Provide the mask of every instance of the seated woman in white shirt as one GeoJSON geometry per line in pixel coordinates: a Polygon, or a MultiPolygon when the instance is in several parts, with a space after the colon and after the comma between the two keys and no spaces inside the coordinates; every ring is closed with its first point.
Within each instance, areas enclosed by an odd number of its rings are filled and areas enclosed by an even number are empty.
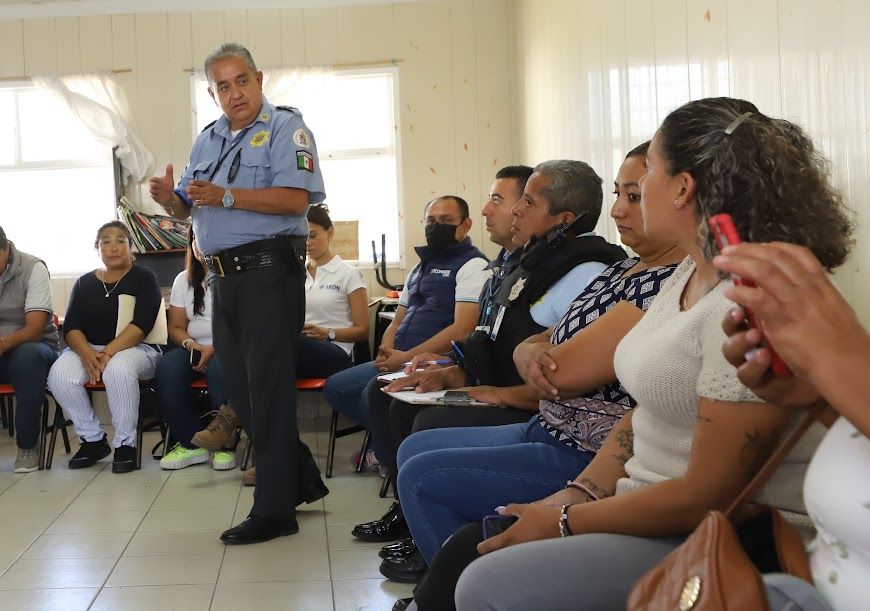
{"type": "MultiPolygon", "coordinates": [[[[173,471],[210,460],[209,449],[213,450],[212,465],[215,470],[228,470],[235,467],[235,454],[222,446],[210,448],[197,447],[192,439],[201,427],[194,407],[195,393],[189,386],[196,380],[206,378],[209,401],[213,410],[226,410],[227,397],[220,368],[212,341],[212,299],[206,279],[207,271],[202,254],[197,247],[192,227],[189,231],[185,268],[175,278],[171,291],[169,314],[169,336],[180,348],[168,352],[157,367],[156,384],[162,413],[169,423],[171,438],[177,442],[160,461],[161,468],[173,471]]],[[[238,427],[237,418],[233,418],[233,432],[238,427]]]]}
{"type": "Polygon", "coordinates": [[[326,204],[314,204],[309,208],[308,217],[310,231],[307,243],[308,261],[306,268],[306,315],[298,352],[297,378],[325,378],[351,365],[351,355],[354,343],[369,340],[369,319],[366,287],[360,270],[345,263],[331,251],[330,244],[335,232],[326,204]]]}

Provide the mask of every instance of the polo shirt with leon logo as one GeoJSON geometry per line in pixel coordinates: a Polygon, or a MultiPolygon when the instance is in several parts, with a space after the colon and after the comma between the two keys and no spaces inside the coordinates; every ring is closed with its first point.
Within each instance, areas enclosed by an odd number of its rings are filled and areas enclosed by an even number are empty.
{"type": "MultiPolygon", "coordinates": [[[[350,328],[353,324],[350,304],[348,300],[350,294],[361,288],[366,289],[361,270],[348,265],[337,254],[325,265],[316,269],[314,278],[306,268],[305,294],[306,300],[306,310],[305,323],[335,329],[350,328]]],[[[353,342],[333,342],[351,355],[353,342]]]]}

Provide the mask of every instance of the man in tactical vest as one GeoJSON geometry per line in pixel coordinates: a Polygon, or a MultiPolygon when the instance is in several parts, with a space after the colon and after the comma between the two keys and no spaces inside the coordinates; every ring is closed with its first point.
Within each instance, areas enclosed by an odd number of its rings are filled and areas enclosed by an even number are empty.
{"type": "MultiPolygon", "coordinates": [[[[480,303],[480,325],[449,355],[457,362],[456,366],[429,372],[415,373],[386,387],[390,391],[419,385],[428,390],[484,385],[494,387],[492,403],[501,407],[469,407],[413,405],[369,397],[373,435],[388,436],[392,442],[378,457],[395,474],[396,451],[402,440],[416,430],[454,426],[484,426],[527,422],[530,416],[528,409],[508,407],[498,399],[498,388],[523,385],[512,359],[513,350],[523,340],[554,325],[591,280],[611,264],[625,258],[627,253],[593,233],[602,207],[602,180],[588,165],[580,161],[557,160],[540,163],[527,182],[522,196],[512,208],[514,242],[523,245],[518,263],[491,294],[483,294],[480,303]]],[[[354,530],[355,536],[370,541],[390,541],[402,536],[405,526],[399,507],[394,507],[379,521],[358,525],[354,530]]],[[[384,575],[403,582],[422,577],[426,567],[416,553],[404,558],[385,561],[381,568],[384,575]]],[[[422,360],[435,359],[434,354],[414,358],[411,370],[422,360]]]]}

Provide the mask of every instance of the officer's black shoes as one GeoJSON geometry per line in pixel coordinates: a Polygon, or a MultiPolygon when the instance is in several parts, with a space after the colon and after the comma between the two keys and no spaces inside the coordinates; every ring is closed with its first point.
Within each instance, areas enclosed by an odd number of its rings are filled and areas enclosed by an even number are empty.
{"type": "Polygon", "coordinates": [[[111,449],[108,444],[105,434],[101,440],[93,442],[88,442],[81,438],[81,443],[78,450],[68,464],[68,469],[79,469],[93,466],[96,462],[110,455],[111,449]]]}
{"type": "Polygon", "coordinates": [[[242,523],[222,533],[221,540],[227,544],[250,544],[268,541],[280,537],[294,534],[300,531],[296,519],[267,519],[249,515],[242,523]]]}
{"type": "Polygon", "coordinates": [[[117,448],[116,448],[112,466],[112,473],[128,473],[135,470],[136,450],[134,447],[123,445],[117,448]]]}

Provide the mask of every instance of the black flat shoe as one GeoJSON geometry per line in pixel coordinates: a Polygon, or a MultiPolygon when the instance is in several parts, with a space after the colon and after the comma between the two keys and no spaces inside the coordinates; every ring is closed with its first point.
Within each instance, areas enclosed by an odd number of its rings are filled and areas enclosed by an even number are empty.
{"type": "Polygon", "coordinates": [[[408,597],[410,598],[405,598],[397,600],[392,608],[392,611],[406,611],[406,610],[414,599],[413,597],[408,597]]]}
{"type": "Polygon", "coordinates": [[[417,547],[412,538],[407,538],[384,546],[377,554],[383,559],[392,558],[405,558],[417,551],[417,547]]]}
{"type": "Polygon", "coordinates": [[[399,502],[398,501],[393,503],[388,511],[383,517],[376,521],[357,525],[352,531],[352,535],[366,542],[389,542],[409,537],[410,533],[399,502]]]}
{"type": "Polygon", "coordinates": [[[261,518],[254,516],[248,516],[242,523],[222,533],[221,540],[228,544],[250,544],[268,541],[275,538],[294,534],[299,531],[298,522],[294,519],[281,520],[261,518]]]}
{"type": "Polygon", "coordinates": [[[128,473],[135,470],[136,450],[133,446],[122,445],[116,448],[112,466],[112,473],[128,473]]]}
{"type": "Polygon", "coordinates": [[[393,581],[401,583],[409,583],[414,584],[419,583],[428,571],[428,567],[421,554],[418,550],[416,553],[406,558],[398,559],[384,559],[379,569],[382,575],[393,581]]]}
{"type": "Polygon", "coordinates": [[[297,507],[303,503],[310,504],[322,499],[329,494],[330,491],[321,478],[318,475],[317,479],[304,486],[304,489],[300,491],[296,504],[297,507]]]}
{"type": "Polygon", "coordinates": [[[88,442],[81,438],[80,448],[68,463],[68,469],[77,469],[86,468],[92,466],[98,461],[110,455],[112,450],[108,444],[105,434],[101,440],[94,442],[88,442]]]}

